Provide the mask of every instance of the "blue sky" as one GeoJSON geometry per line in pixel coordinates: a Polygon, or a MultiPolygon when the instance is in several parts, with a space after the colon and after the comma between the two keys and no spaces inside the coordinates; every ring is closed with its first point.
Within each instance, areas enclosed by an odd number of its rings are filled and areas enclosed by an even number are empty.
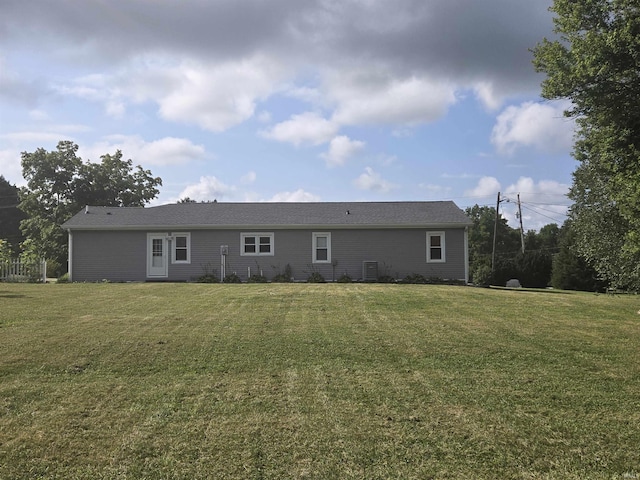
{"type": "Polygon", "coordinates": [[[512,202],[502,204],[503,214],[516,226],[514,201],[521,194],[525,230],[564,221],[568,202],[566,196],[576,164],[570,155],[575,124],[561,115],[567,104],[540,99],[541,76],[532,69],[530,49],[545,36],[552,37],[551,1],[509,0],[307,0],[122,0],[4,0],[0,6],[0,175],[21,186],[20,152],[42,147],[52,151],[60,139],[77,142],[82,159],[94,161],[117,150],[164,180],[156,205],[188,197],[196,200],[241,201],[358,201],[453,200],[462,208],[476,204],[494,206],[498,190],[512,202]]]}

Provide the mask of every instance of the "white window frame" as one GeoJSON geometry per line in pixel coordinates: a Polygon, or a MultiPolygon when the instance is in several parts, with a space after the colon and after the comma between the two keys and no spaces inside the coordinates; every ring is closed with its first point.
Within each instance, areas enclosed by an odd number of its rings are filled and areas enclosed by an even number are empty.
{"type": "Polygon", "coordinates": [[[434,231],[432,232],[427,232],[426,237],[426,259],[427,263],[446,263],[446,250],[445,231],[434,231]],[[440,238],[441,258],[437,259],[431,259],[432,240],[435,236],[440,238]]]}
{"type": "Polygon", "coordinates": [[[274,232],[247,232],[245,233],[241,233],[240,238],[240,248],[241,256],[275,256],[275,251],[274,232]],[[270,252],[260,252],[260,237],[270,237],[270,252]],[[251,237],[255,238],[256,252],[245,252],[245,239],[251,237]]]}
{"type": "Polygon", "coordinates": [[[172,264],[190,264],[191,262],[190,255],[191,251],[190,232],[172,232],[171,236],[172,240],[171,245],[171,260],[172,264]],[[177,260],[177,244],[176,237],[186,237],[186,260],[177,260]]]}
{"type": "Polygon", "coordinates": [[[332,262],[331,257],[331,232],[312,232],[312,262],[315,263],[327,264],[332,262]],[[327,238],[327,260],[319,260],[317,257],[318,246],[317,243],[318,238],[327,238]]]}

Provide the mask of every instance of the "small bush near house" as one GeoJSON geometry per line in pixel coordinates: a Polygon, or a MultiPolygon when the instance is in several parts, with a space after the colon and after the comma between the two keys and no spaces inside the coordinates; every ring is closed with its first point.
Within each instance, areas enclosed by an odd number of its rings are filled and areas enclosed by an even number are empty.
{"type": "Polygon", "coordinates": [[[213,268],[212,269],[211,263],[206,263],[208,264],[202,265],[203,274],[195,280],[199,283],[219,283],[219,279],[217,275],[217,271],[213,268]]]}
{"type": "Polygon", "coordinates": [[[429,283],[428,279],[422,275],[420,274],[410,274],[405,277],[401,282],[401,283],[408,284],[425,284],[429,283]]]}
{"type": "Polygon", "coordinates": [[[491,266],[489,265],[479,265],[472,273],[472,283],[477,286],[487,286],[491,284],[491,279],[492,275],[491,266]]]}
{"type": "Polygon", "coordinates": [[[337,279],[337,283],[352,283],[353,280],[352,279],[347,273],[344,273],[337,279]]]}
{"type": "Polygon", "coordinates": [[[64,272],[62,267],[57,261],[53,260],[47,260],[46,265],[46,274],[47,278],[53,278],[61,276],[64,272]]]}
{"type": "Polygon", "coordinates": [[[199,283],[219,283],[219,279],[215,273],[209,273],[207,274],[203,274],[195,280],[199,283]]]}
{"type": "Polygon", "coordinates": [[[308,283],[326,283],[326,281],[324,277],[318,272],[312,272],[309,276],[307,280],[308,283]]]}
{"type": "Polygon", "coordinates": [[[239,276],[235,273],[231,273],[231,274],[226,275],[223,280],[223,283],[242,283],[242,282],[239,276]]]}
{"type": "Polygon", "coordinates": [[[293,282],[293,278],[291,266],[288,263],[285,267],[284,272],[280,272],[277,274],[272,278],[272,282],[279,283],[288,283],[293,282]]]}
{"type": "Polygon", "coordinates": [[[256,274],[255,274],[250,277],[249,276],[248,283],[267,283],[267,279],[264,275],[256,274]]]}
{"type": "Polygon", "coordinates": [[[390,275],[382,275],[378,277],[377,282],[380,283],[396,283],[396,279],[390,275]]]}
{"type": "Polygon", "coordinates": [[[57,283],[69,283],[69,275],[70,274],[66,273],[57,278],[57,283]]]}

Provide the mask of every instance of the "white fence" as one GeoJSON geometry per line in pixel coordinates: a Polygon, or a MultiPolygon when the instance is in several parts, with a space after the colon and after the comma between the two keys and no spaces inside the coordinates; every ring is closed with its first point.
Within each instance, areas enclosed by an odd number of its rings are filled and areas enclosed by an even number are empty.
{"type": "Polygon", "coordinates": [[[13,260],[6,262],[0,262],[0,281],[9,282],[41,282],[46,283],[46,260],[34,261],[27,262],[19,260],[13,260]]]}

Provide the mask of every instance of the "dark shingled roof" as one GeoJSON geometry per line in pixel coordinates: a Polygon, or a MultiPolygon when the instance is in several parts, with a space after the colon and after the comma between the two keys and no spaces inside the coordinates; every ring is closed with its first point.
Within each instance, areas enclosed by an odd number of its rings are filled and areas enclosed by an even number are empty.
{"type": "Polygon", "coordinates": [[[177,228],[202,229],[207,228],[309,228],[313,227],[334,228],[351,228],[462,227],[472,224],[467,216],[451,201],[431,202],[333,202],[311,203],[190,203],[172,204],[150,207],[104,207],[88,206],[63,224],[64,229],[99,230],[177,228]]]}

